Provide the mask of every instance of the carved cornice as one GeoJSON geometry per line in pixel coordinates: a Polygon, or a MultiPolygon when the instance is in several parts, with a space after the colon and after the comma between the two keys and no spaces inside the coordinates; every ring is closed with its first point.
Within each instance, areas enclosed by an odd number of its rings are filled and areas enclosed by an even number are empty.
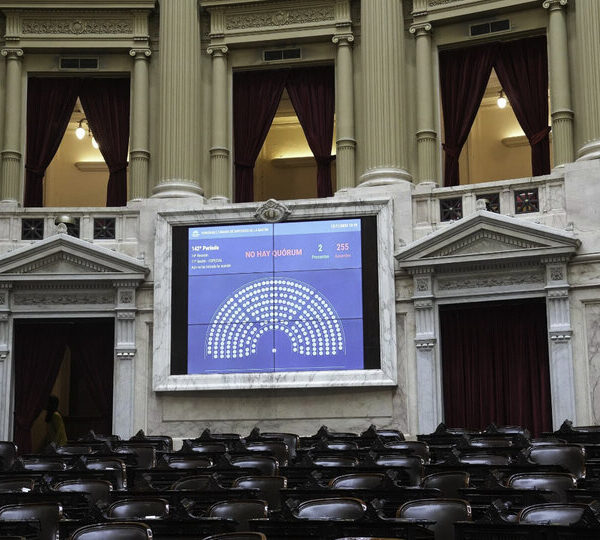
{"type": "Polygon", "coordinates": [[[467,277],[443,278],[438,279],[438,290],[455,290],[498,287],[531,284],[539,284],[545,281],[543,272],[537,272],[513,273],[491,276],[487,275],[483,276],[467,277]]]}
{"type": "Polygon", "coordinates": [[[483,240],[491,240],[507,246],[523,249],[527,249],[541,247],[541,244],[508,236],[505,234],[483,229],[467,237],[431,254],[434,257],[441,257],[453,254],[465,248],[483,240]]]}
{"type": "Polygon", "coordinates": [[[29,306],[82,305],[110,305],[114,304],[114,295],[106,293],[100,293],[84,292],[78,293],[74,292],[68,293],[55,293],[49,292],[41,293],[26,293],[16,292],[13,296],[13,301],[15,305],[29,306]]]}
{"type": "Polygon", "coordinates": [[[34,272],[44,267],[57,262],[69,262],[79,267],[84,268],[93,272],[111,272],[114,270],[94,263],[81,257],[78,257],[65,252],[60,252],[25,265],[14,270],[14,273],[19,274],[26,274],[34,272]]]}
{"type": "Polygon", "coordinates": [[[335,22],[336,17],[335,6],[323,3],[319,5],[305,6],[290,5],[290,2],[283,2],[271,2],[266,6],[251,11],[247,9],[243,11],[229,8],[225,13],[224,27],[226,31],[245,30],[255,28],[278,28],[322,22],[335,22]]]}
{"type": "Polygon", "coordinates": [[[126,19],[121,13],[119,16],[108,16],[99,12],[97,16],[83,16],[79,13],[70,15],[62,14],[59,16],[46,16],[24,17],[21,22],[21,32],[23,36],[32,35],[133,35],[133,18],[126,19]]]}

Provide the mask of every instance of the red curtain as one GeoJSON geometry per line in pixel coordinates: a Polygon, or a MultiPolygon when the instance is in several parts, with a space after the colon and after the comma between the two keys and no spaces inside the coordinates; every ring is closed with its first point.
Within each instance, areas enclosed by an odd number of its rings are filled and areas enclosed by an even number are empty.
{"type": "Polygon", "coordinates": [[[444,143],[443,147],[445,154],[444,186],[450,186],[459,185],[459,156],[468,136],[477,113],[489,79],[497,46],[493,44],[439,52],[440,79],[444,126],[444,143]]]}
{"type": "Polygon", "coordinates": [[[253,169],[278,107],[283,90],[287,74],[287,70],[273,70],[271,71],[256,71],[236,72],[233,76],[233,111],[234,121],[233,130],[235,154],[235,196],[236,202],[246,202],[253,201],[253,169]]]}
{"type": "Polygon", "coordinates": [[[14,439],[21,453],[28,453],[32,451],[31,428],[33,423],[45,406],[59,371],[66,347],[68,332],[68,327],[63,324],[36,324],[34,334],[32,330],[32,325],[16,323],[14,333],[15,398],[14,439]]]}
{"type": "Polygon", "coordinates": [[[43,179],[46,169],[52,160],[59,146],[66,129],[75,105],[80,85],[80,79],[66,78],[44,78],[30,77],[28,81],[27,110],[27,137],[26,150],[24,207],[43,207],[43,179]]]}
{"type": "Polygon", "coordinates": [[[550,128],[548,124],[548,74],[547,45],[545,35],[521,40],[502,43],[494,66],[501,84],[505,91],[516,116],[531,145],[532,174],[536,176],[550,173],[550,160],[549,137],[550,128]]]}
{"type": "Polygon", "coordinates": [[[522,301],[491,304],[472,304],[444,307],[440,308],[441,346],[445,422],[448,426],[480,430],[493,422],[498,425],[520,425],[526,427],[535,435],[552,430],[552,421],[549,370],[548,344],[545,301],[522,301]]]}
{"type": "Polygon", "coordinates": [[[91,129],[110,172],[107,189],[107,206],[125,206],[127,201],[127,164],[129,136],[130,100],[130,83],[129,78],[106,78],[82,79],[80,95],[81,102],[91,129]]]}
{"type": "Polygon", "coordinates": [[[308,143],[315,157],[317,164],[317,191],[318,197],[332,197],[331,162],[334,158],[331,153],[334,123],[335,101],[334,71],[332,65],[289,70],[286,87],[292,103],[304,132],[308,143]]]}
{"type": "Polygon", "coordinates": [[[103,320],[80,321],[76,322],[69,337],[69,345],[71,349],[72,361],[79,363],[92,399],[99,414],[107,422],[102,433],[109,433],[112,428],[110,420],[112,416],[113,394],[114,344],[114,319],[101,319],[103,320]]]}

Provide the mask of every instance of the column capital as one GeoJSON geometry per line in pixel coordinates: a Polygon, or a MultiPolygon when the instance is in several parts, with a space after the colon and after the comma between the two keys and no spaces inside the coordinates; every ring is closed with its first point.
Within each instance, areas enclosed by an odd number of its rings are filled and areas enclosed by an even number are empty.
{"type": "Polygon", "coordinates": [[[224,56],[228,53],[229,49],[226,45],[210,45],[207,49],[207,53],[212,56],[215,57],[220,56],[224,56]]]}
{"type": "Polygon", "coordinates": [[[136,59],[141,59],[146,60],[150,57],[152,53],[150,49],[146,48],[134,48],[129,51],[129,55],[136,59]]]}
{"type": "Polygon", "coordinates": [[[4,48],[0,51],[2,55],[10,59],[22,59],[24,53],[23,49],[17,48],[4,48]]]}
{"type": "Polygon", "coordinates": [[[568,4],[568,0],[544,0],[541,6],[545,9],[549,9],[552,11],[556,10],[560,10],[568,4]]]}
{"type": "Polygon", "coordinates": [[[353,33],[349,32],[350,33],[336,34],[332,38],[333,43],[339,46],[349,46],[354,42],[355,38],[353,33]]]}
{"type": "Polygon", "coordinates": [[[428,22],[424,22],[422,23],[418,23],[414,24],[409,27],[409,32],[417,37],[425,35],[430,34],[432,30],[432,25],[428,22]]]}

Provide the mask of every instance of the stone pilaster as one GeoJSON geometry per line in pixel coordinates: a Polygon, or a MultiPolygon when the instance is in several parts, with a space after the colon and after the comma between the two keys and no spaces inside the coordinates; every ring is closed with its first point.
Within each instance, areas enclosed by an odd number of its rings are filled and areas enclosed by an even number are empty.
{"type": "Polygon", "coordinates": [[[578,160],[600,159],[600,101],[598,97],[600,93],[600,40],[598,36],[598,28],[600,24],[600,2],[596,0],[577,0],[576,10],[576,23],[578,43],[578,55],[579,67],[578,71],[579,83],[583,97],[582,111],[578,112],[578,116],[583,128],[583,145],[578,151],[578,160]]]}
{"type": "Polygon", "coordinates": [[[6,88],[5,93],[4,136],[2,152],[2,184],[0,192],[0,200],[15,202],[19,200],[20,194],[21,164],[22,154],[21,149],[22,95],[21,83],[23,50],[16,48],[6,48],[1,51],[2,56],[6,57],[6,88]]]}
{"type": "Polygon", "coordinates": [[[336,79],[336,163],[337,179],[336,184],[337,190],[354,187],[356,182],[355,161],[355,150],[356,146],[354,122],[354,100],[353,59],[352,44],[355,38],[351,32],[344,34],[336,34],[332,40],[337,46],[336,79]]]}
{"type": "Polygon", "coordinates": [[[399,0],[361,0],[362,56],[365,130],[364,128],[364,170],[360,179],[364,186],[385,185],[412,180],[407,170],[407,147],[404,133],[405,123],[404,101],[405,97],[404,64],[404,27],[402,4],[399,0]]]}
{"type": "Polygon", "coordinates": [[[199,144],[199,132],[201,128],[201,86],[200,67],[201,57],[200,26],[197,0],[161,0],[160,5],[160,34],[161,38],[159,88],[160,86],[159,169],[158,183],[153,190],[154,197],[177,197],[200,196],[203,192],[199,182],[201,171],[199,144]]]}
{"type": "Polygon", "coordinates": [[[437,134],[434,128],[434,105],[433,82],[432,49],[431,24],[425,23],[411,26],[410,31],[416,38],[416,70],[417,86],[416,90],[417,126],[417,134],[418,168],[419,182],[426,182],[437,183],[437,134]]]}
{"type": "Polygon", "coordinates": [[[129,200],[139,200],[148,196],[148,172],[150,155],[149,146],[149,71],[148,62],[152,52],[148,49],[131,49],[130,54],[134,59],[133,77],[131,137],[130,144],[131,148],[130,153],[129,178],[130,178],[129,195],[129,200]]]}
{"type": "Polygon", "coordinates": [[[231,199],[230,151],[228,147],[229,136],[228,105],[228,91],[227,76],[228,64],[227,59],[228,47],[224,45],[209,46],[207,51],[212,57],[212,112],[210,157],[211,161],[211,200],[227,202],[231,199]]]}
{"type": "Polygon", "coordinates": [[[573,115],[571,101],[566,15],[565,8],[568,0],[546,0],[542,3],[544,8],[549,10],[548,39],[551,109],[554,158],[554,165],[557,166],[574,161],[573,142],[573,115]]]}

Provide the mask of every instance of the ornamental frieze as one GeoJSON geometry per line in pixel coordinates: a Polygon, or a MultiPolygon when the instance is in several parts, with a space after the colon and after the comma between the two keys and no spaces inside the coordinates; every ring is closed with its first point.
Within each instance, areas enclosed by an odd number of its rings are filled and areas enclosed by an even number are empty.
{"type": "Polygon", "coordinates": [[[246,13],[232,14],[227,16],[225,26],[226,30],[240,30],[252,28],[271,27],[279,27],[335,20],[335,13],[333,5],[324,7],[304,8],[290,8],[252,14],[246,13]]]}
{"type": "Polygon", "coordinates": [[[533,284],[544,283],[545,280],[542,272],[535,272],[531,273],[518,273],[494,276],[487,276],[468,278],[440,279],[438,285],[439,290],[456,290],[465,289],[510,286],[526,284],[533,284]]]}
{"type": "Polygon", "coordinates": [[[67,20],[60,19],[24,19],[22,22],[22,35],[31,34],[54,35],[58,34],[65,35],[80,35],[84,34],[99,35],[112,35],[116,34],[121,35],[131,35],[133,32],[133,22],[122,18],[108,19],[101,20],[94,18],[85,19],[83,18],[67,20]]]}
{"type": "Polygon", "coordinates": [[[15,305],[35,306],[54,305],[73,305],[96,304],[114,304],[114,296],[111,294],[73,293],[67,294],[56,293],[58,294],[46,293],[41,294],[37,293],[15,293],[13,298],[15,305]]]}

